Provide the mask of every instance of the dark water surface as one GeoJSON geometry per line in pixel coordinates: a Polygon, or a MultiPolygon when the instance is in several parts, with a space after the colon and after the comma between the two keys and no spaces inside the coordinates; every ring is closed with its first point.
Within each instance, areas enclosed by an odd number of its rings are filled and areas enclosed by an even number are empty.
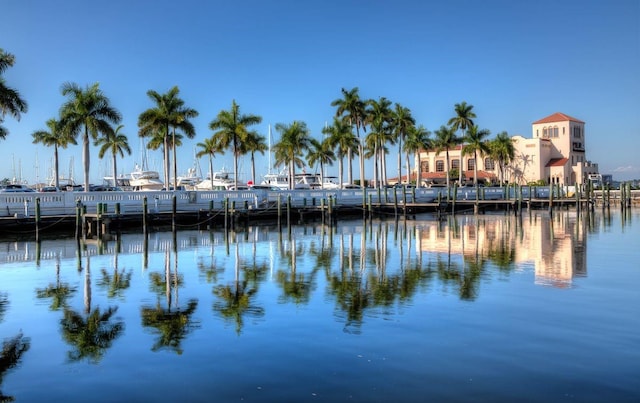
{"type": "Polygon", "coordinates": [[[141,234],[122,234],[109,241],[78,243],[74,239],[0,242],[0,337],[4,343],[0,363],[0,400],[12,398],[19,402],[42,401],[223,401],[304,402],[308,401],[403,402],[446,401],[501,401],[640,402],[640,211],[610,211],[587,216],[569,212],[523,214],[521,218],[500,215],[460,216],[439,221],[430,216],[408,221],[343,221],[332,227],[315,224],[288,228],[247,227],[231,232],[187,231],[151,233],[146,241],[141,234]]]}

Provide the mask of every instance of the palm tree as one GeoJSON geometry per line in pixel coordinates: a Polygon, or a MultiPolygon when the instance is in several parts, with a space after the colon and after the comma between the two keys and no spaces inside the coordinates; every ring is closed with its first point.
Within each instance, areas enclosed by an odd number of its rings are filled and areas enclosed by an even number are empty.
{"type": "Polygon", "coordinates": [[[237,189],[238,171],[238,156],[242,153],[241,143],[247,140],[248,134],[248,127],[257,124],[261,123],[262,119],[260,116],[250,114],[246,115],[240,113],[239,105],[233,100],[230,110],[221,110],[213,121],[210,122],[209,128],[214,131],[213,137],[222,149],[231,147],[234,158],[234,180],[237,189]]]}
{"type": "MultiPolygon", "coordinates": [[[[469,128],[474,125],[473,119],[477,117],[472,110],[474,105],[468,105],[464,100],[463,102],[454,105],[454,109],[456,115],[449,120],[448,123],[453,129],[455,131],[461,131],[462,135],[459,137],[464,137],[464,132],[469,128]]],[[[460,167],[459,180],[462,184],[462,176],[463,170],[462,155],[461,153],[460,163],[460,167]]]]}
{"type": "MultiPolygon", "coordinates": [[[[355,87],[348,91],[342,87],[341,91],[344,97],[334,100],[330,106],[337,106],[336,117],[342,117],[351,127],[355,126],[356,130],[356,136],[358,140],[358,152],[360,160],[360,171],[361,181],[360,185],[364,186],[364,149],[363,139],[360,138],[359,131],[361,127],[366,132],[365,124],[367,112],[366,111],[366,102],[360,99],[358,92],[358,87],[355,87]]],[[[348,149],[347,157],[349,164],[348,178],[349,184],[353,182],[351,166],[353,155],[353,149],[348,149]]]]}
{"type": "Polygon", "coordinates": [[[278,132],[280,132],[281,138],[279,142],[274,145],[274,154],[277,165],[283,165],[287,164],[289,167],[289,188],[294,189],[295,167],[304,167],[304,162],[301,158],[304,151],[308,151],[311,146],[311,140],[309,131],[305,123],[301,121],[294,121],[290,124],[277,123],[275,127],[278,132]]]}
{"type": "MultiPolygon", "coordinates": [[[[402,145],[404,138],[409,130],[409,128],[415,125],[415,119],[412,117],[410,109],[404,107],[397,103],[396,102],[392,117],[392,125],[398,144],[398,183],[402,183],[401,164],[401,160],[403,147],[402,145]]],[[[407,172],[407,180],[409,180],[409,172],[407,172]]]]}
{"type": "Polygon", "coordinates": [[[266,141],[266,137],[259,135],[256,131],[247,132],[247,136],[245,140],[241,145],[241,154],[250,154],[251,160],[251,178],[253,183],[256,184],[255,163],[255,159],[254,157],[256,152],[260,152],[263,156],[266,150],[268,150],[268,146],[265,141],[266,141]]]}
{"type": "Polygon", "coordinates": [[[328,138],[322,141],[311,138],[310,141],[311,146],[307,155],[307,160],[310,167],[319,162],[320,168],[320,180],[321,184],[324,184],[324,165],[327,164],[332,165],[332,164],[336,157],[334,152],[331,148],[331,146],[328,138]]]}
{"type": "Polygon", "coordinates": [[[446,126],[441,126],[440,129],[435,132],[436,137],[434,140],[433,145],[435,149],[437,156],[443,149],[446,153],[446,185],[448,189],[450,185],[450,181],[449,177],[450,167],[449,150],[457,145],[461,144],[461,139],[455,135],[455,131],[451,128],[446,126]]]}
{"type": "Polygon", "coordinates": [[[474,185],[476,188],[476,196],[477,194],[477,189],[478,185],[477,180],[477,169],[478,163],[477,159],[478,155],[482,156],[488,154],[490,150],[486,138],[490,135],[490,131],[486,129],[479,129],[477,125],[469,127],[466,134],[462,140],[466,143],[461,151],[461,155],[474,153],[474,185]]]}
{"type": "MultiPolygon", "coordinates": [[[[6,85],[5,80],[2,75],[6,69],[13,66],[15,59],[14,55],[6,52],[0,47],[0,123],[4,122],[4,118],[7,113],[14,117],[18,121],[21,113],[26,113],[28,108],[27,103],[23,100],[18,91],[6,85]]],[[[0,125],[0,139],[4,139],[8,134],[8,130],[0,125]]]]}
{"type": "Polygon", "coordinates": [[[41,143],[46,146],[54,146],[54,173],[55,187],[59,189],[59,158],[58,151],[59,147],[65,148],[70,144],[76,145],[77,144],[76,140],[63,130],[59,121],[54,118],[47,120],[46,124],[50,131],[43,130],[39,130],[33,133],[32,134],[34,144],[41,143]]]}
{"type": "Polygon", "coordinates": [[[139,115],[138,122],[140,137],[149,137],[157,133],[159,129],[163,128],[165,136],[164,145],[164,164],[165,188],[169,190],[169,157],[168,153],[170,145],[173,151],[173,168],[174,190],[177,186],[177,169],[176,146],[180,144],[175,139],[176,135],[176,129],[180,129],[189,139],[195,137],[195,128],[189,119],[197,117],[198,113],[195,109],[189,108],[184,106],[184,101],[178,97],[179,88],[175,85],[165,94],[160,94],[153,90],[149,90],[147,94],[151,100],[155,103],[155,107],[148,109],[139,115]],[[168,139],[171,134],[172,140],[168,139]]]}
{"type": "Polygon", "coordinates": [[[61,123],[64,131],[68,132],[70,136],[75,137],[82,131],[84,175],[84,188],[85,192],[89,191],[89,179],[90,161],[89,138],[97,139],[99,133],[106,134],[114,132],[111,124],[117,124],[122,120],[120,112],[110,105],[110,101],[99,88],[99,82],[83,89],[76,84],[67,82],[62,85],[61,93],[69,99],[61,106],[61,123]]]}
{"type": "Polygon", "coordinates": [[[503,131],[496,136],[489,144],[490,148],[490,155],[498,164],[500,172],[500,184],[504,185],[504,169],[515,157],[515,148],[511,139],[506,131],[503,131]]]}
{"type": "Polygon", "coordinates": [[[125,152],[129,155],[131,155],[131,149],[128,143],[128,140],[126,135],[120,133],[120,130],[125,126],[121,125],[118,125],[113,133],[108,133],[103,136],[98,138],[95,142],[94,146],[100,146],[98,157],[102,159],[108,150],[112,153],[113,175],[113,186],[117,187],[117,157],[118,153],[123,158],[125,152]]]}
{"type": "Polygon", "coordinates": [[[196,157],[200,158],[208,154],[209,160],[209,177],[211,186],[211,190],[213,190],[213,158],[215,154],[222,151],[219,144],[212,138],[208,138],[201,142],[197,143],[197,147],[201,150],[197,152],[196,157]]]}
{"type": "Polygon", "coordinates": [[[426,150],[432,148],[432,141],[430,138],[430,132],[421,125],[419,126],[411,126],[407,133],[404,145],[404,151],[406,152],[408,177],[410,177],[410,172],[409,154],[414,153],[414,160],[417,164],[416,171],[416,186],[420,185],[419,177],[420,167],[419,154],[421,150],[426,150]]]}
{"type": "Polygon", "coordinates": [[[374,181],[378,187],[381,182],[383,175],[382,173],[386,171],[385,151],[385,143],[389,141],[393,143],[393,140],[390,135],[392,129],[390,125],[393,117],[393,113],[390,107],[392,102],[384,97],[380,97],[378,101],[370,100],[367,103],[370,108],[366,116],[367,122],[372,129],[366,140],[371,151],[371,155],[374,159],[374,181]]]}
{"type": "Polygon", "coordinates": [[[333,124],[322,129],[323,134],[328,135],[327,140],[329,144],[335,151],[338,161],[339,182],[341,187],[343,182],[343,158],[349,155],[349,150],[352,150],[358,147],[358,138],[352,133],[351,126],[341,119],[334,117],[333,124]]]}

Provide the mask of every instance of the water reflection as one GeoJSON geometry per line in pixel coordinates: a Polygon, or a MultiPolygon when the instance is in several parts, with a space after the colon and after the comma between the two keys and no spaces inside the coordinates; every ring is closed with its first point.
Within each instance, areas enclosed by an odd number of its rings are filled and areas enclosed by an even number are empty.
{"type": "Polygon", "coordinates": [[[124,321],[117,319],[112,321],[112,317],[118,310],[118,306],[110,307],[102,311],[99,307],[91,308],[91,277],[90,264],[91,258],[87,254],[86,261],[84,287],[84,311],[80,313],[69,307],[64,307],[64,316],[60,322],[63,338],[73,349],[68,352],[68,359],[72,362],[86,359],[91,363],[98,363],[117,338],[122,335],[124,328],[124,321]]]}
{"type": "MultiPolygon", "coordinates": [[[[14,368],[18,365],[23,354],[28,350],[29,350],[31,341],[20,332],[14,337],[4,340],[2,344],[2,350],[0,354],[0,386],[2,386],[4,376],[13,368],[14,368]]],[[[4,394],[0,388],[0,402],[6,402],[15,401],[14,397],[4,394]]]]}

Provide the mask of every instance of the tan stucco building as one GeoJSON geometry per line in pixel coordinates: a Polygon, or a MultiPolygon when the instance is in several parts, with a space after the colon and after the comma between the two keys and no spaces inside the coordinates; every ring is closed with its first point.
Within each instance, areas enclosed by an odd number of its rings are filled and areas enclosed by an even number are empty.
{"type": "MultiPolygon", "coordinates": [[[[572,185],[585,183],[589,177],[598,174],[598,165],[586,160],[585,123],[580,120],[558,112],[532,123],[532,138],[527,138],[517,135],[511,138],[515,149],[514,158],[504,172],[504,179],[509,182],[523,185],[541,180],[546,184],[572,185]]],[[[421,182],[434,182],[445,183],[446,153],[442,152],[437,155],[433,150],[421,152],[416,165],[420,170],[421,182]]],[[[473,181],[474,160],[473,155],[461,155],[462,146],[449,150],[450,170],[463,166],[463,182],[473,181]]],[[[497,182],[500,168],[487,154],[478,158],[478,181],[497,182]]]]}

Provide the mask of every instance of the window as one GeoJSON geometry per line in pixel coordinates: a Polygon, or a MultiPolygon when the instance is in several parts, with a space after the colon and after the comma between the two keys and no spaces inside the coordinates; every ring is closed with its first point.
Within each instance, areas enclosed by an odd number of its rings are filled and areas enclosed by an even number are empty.
{"type": "Polygon", "coordinates": [[[548,131],[546,127],[544,127],[543,130],[543,138],[548,138],[548,131]]]}
{"type": "Polygon", "coordinates": [[[444,161],[440,160],[436,161],[436,172],[444,172],[444,161]]]}
{"type": "Polygon", "coordinates": [[[484,166],[485,170],[493,170],[495,169],[495,165],[494,161],[490,158],[485,158],[484,162],[484,166]]]}
{"type": "Polygon", "coordinates": [[[467,170],[474,170],[475,164],[475,159],[471,158],[467,160],[467,170]]]}
{"type": "Polygon", "coordinates": [[[556,126],[554,127],[553,128],[553,133],[552,137],[557,138],[558,136],[558,127],[556,126]]]}
{"type": "Polygon", "coordinates": [[[421,161],[420,168],[421,166],[421,172],[429,172],[429,162],[427,161],[421,161]]]}
{"type": "Polygon", "coordinates": [[[459,171],[460,165],[460,160],[456,159],[453,159],[451,162],[451,169],[458,169],[459,171]]]}

